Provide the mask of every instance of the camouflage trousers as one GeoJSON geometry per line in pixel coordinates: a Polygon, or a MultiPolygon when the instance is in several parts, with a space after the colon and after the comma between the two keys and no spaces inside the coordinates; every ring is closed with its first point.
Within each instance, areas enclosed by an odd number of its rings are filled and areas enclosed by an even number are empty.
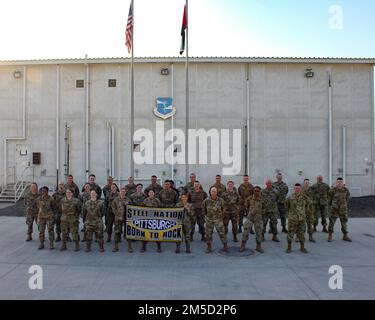
{"type": "Polygon", "coordinates": [[[93,233],[95,233],[95,237],[98,242],[103,241],[103,231],[104,227],[102,222],[101,221],[97,223],[90,223],[86,221],[85,226],[85,232],[86,240],[89,242],[91,242],[93,238],[93,233]]]}
{"type": "Polygon", "coordinates": [[[284,203],[278,203],[277,205],[279,216],[281,221],[281,225],[284,227],[286,227],[287,223],[287,209],[285,207],[284,203]]]}
{"type": "Polygon", "coordinates": [[[266,227],[269,221],[270,223],[270,227],[273,235],[277,235],[278,234],[277,227],[278,220],[277,219],[277,212],[270,211],[266,211],[264,215],[263,216],[263,235],[266,231],[266,227]]]}
{"type": "Polygon", "coordinates": [[[309,235],[312,235],[314,231],[312,230],[314,230],[313,225],[314,227],[315,217],[315,216],[313,212],[309,213],[307,213],[306,218],[306,223],[307,231],[309,235]]]}
{"type": "Polygon", "coordinates": [[[246,211],[244,206],[242,205],[240,205],[238,216],[238,227],[240,228],[244,225],[244,221],[243,221],[246,214],[246,211]]]}
{"type": "Polygon", "coordinates": [[[194,209],[194,214],[191,220],[191,234],[194,234],[195,230],[195,225],[198,224],[199,229],[199,233],[203,235],[205,234],[205,217],[203,214],[202,209],[194,209]]]}
{"type": "Polygon", "coordinates": [[[315,207],[315,221],[314,225],[317,226],[319,222],[319,214],[321,217],[321,222],[322,226],[327,226],[328,209],[328,205],[323,205],[317,204],[315,207]]]}
{"type": "Polygon", "coordinates": [[[250,215],[248,215],[245,220],[243,225],[244,227],[242,238],[242,242],[247,242],[249,238],[249,234],[253,226],[254,226],[256,237],[256,242],[260,244],[263,238],[263,227],[264,229],[262,217],[261,219],[254,220],[250,215]]]}
{"type": "Polygon", "coordinates": [[[184,224],[182,225],[182,229],[183,241],[185,241],[187,243],[191,242],[190,241],[191,227],[192,226],[188,224],[184,224]]]}
{"type": "Polygon", "coordinates": [[[121,239],[122,229],[124,221],[122,220],[115,219],[114,222],[114,228],[115,238],[115,242],[120,242],[121,239]]]}
{"type": "Polygon", "coordinates": [[[338,210],[331,210],[331,213],[329,219],[328,233],[333,233],[334,231],[334,226],[336,222],[337,218],[339,218],[341,223],[341,230],[343,234],[347,234],[348,232],[347,228],[348,216],[347,210],[342,210],[336,209],[338,210]]]}
{"type": "Polygon", "coordinates": [[[231,221],[232,225],[232,230],[233,234],[237,234],[238,232],[238,211],[233,211],[225,210],[223,216],[223,222],[226,235],[228,233],[228,229],[229,221],[231,221]]]}
{"type": "Polygon", "coordinates": [[[305,242],[306,222],[305,220],[290,220],[289,218],[288,225],[288,231],[287,240],[288,242],[292,242],[295,234],[301,243],[305,242]]]}
{"type": "Polygon", "coordinates": [[[75,220],[71,219],[73,220],[65,220],[61,221],[61,225],[62,237],[63,241],[66,242],[68,241],[69,233],[71,232],[73,239],[73,241],[78,241],[80,240],[79,235],[79,222],[76,218],[75,220]]]}
{"type": "Polygon", "coordinates": [[[55,216],[55,228],[56,234],[60,235],[62,231],[61,226],[61,213],[57,213],[55,216]]]}
{"type": "Polygon", "coordinates": [[[54,217],[52,216],[48,217],[38,217],[39,238],[40,242],[45,242],[45,232],[46,228],[48,229],[49,241],[54,241],[54,235],[55,237],[54,230],[54,217]]]}
{"type": "Polygon", "coordinates": [[[26,217],[27,230],[27,234],[30,234],[30,236],[33,232],[33,227],[34,221],[38,226],[38,212],[34,213],[30,212],[27,212],[26,217]]]}
{"type": "Polygon", "coordinates": [[[110,209],[106,214],[105,220],[106,228],[105,232],[106,231],[108,235],[111,235],[113,231],[113,227],[115,223],[115,217],[112,211],[110,209]]]}
{"type": "Polygon", "coordinates": [[[220,217],[218,218],[206,218],[206,236],[207,242],[211,243],[212,241],[212,236],[214,229],[215,227],[223,244],[227,244],[227,240],[224,227],[223,221],[220,217]]]}

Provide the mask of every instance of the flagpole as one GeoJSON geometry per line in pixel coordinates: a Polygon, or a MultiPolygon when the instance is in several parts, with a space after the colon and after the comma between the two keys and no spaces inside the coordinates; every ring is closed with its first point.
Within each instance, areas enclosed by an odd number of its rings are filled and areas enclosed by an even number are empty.
{"type": "Polygon", "coordinates": [[[188,51],[189,45],[189,23],[188,4],[188,0],[186,0],[186,59],[185,63],[186,79],[186,129],[185,150],[185,155],[186,173],[186,177],[185,181],[187,182],[189,178],[189,167],[188,160],[189,142],[188,144],[189,138],[188,140],[189,134],[188,136],[189,130],[189,77],[189,49],[188,51]]]}
{"type": "Polygon", "coordinates": [[[135,15],[134,14],[134,0],[131,0],[132,11],[133,19],[132,27],[133,29],[131,42],[132,40],[131,49],[131,108],[130,112],[131,122],[131,137],[130,141],[131,159],[131,176],[134,177],[134,24],[135,26],[134,19],[135,15]]]}

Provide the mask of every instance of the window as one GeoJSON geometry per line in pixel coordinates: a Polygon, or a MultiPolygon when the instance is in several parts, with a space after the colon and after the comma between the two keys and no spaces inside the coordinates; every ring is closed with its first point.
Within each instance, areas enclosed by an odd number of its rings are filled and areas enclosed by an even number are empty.
{"type": "Polygon", "coordinates": [[[84,88],[84,80],[76,80],[76,88],[84,88]]]}
{"type": "Polygon", "coordinates": [[[108,82],[108,87],[116,87],[117,84],[116,81],[117,83],[116,79],[109,79],[108,82]]]}

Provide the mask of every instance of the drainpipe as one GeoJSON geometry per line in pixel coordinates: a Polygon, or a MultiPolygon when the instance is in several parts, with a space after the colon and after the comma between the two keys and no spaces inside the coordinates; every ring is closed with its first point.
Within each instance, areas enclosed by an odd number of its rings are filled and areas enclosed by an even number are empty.
{"type": "Polygon", "coordinates": [[[86,56],[86,61],[85,65],[86,73],[86,81],[85,79],[86,84],[86,88],[85,107],[85,163],[86,181],[88,181],[90,168],[89,167],[89,157],[90,135],[90,95],[89,97],[90,92],[89,90],[90,72],[89,65],[87,61],[87,54],[86,56]]]}
{"type": "Polygon", "coordinates": [[[60,157],[60,67],[58,64],[57,69],[57,82],[56,87],[57,85],[56,105],[56,187],[58,186],[59,180],[60,157]]]}
{"type": "Polygon", "coordinates": [[[111,127],[111,176],[114,177],[115,177],[115,142],[114,138],[115,134],[115,129],[112,124],[111,127]]]}
{"type": "Polygon", "coordinates": [[[328,172],[329,176],[329,186],[332,186],[333,157],[332,145],[333,137],[333,124],[332,101],[332,87],[331,78],[331,74],[329,71],[329,120],[328,127],[329,135],[328,139],[329,149],[329,162],[328,166],[329,168],[328,172]]]}
{"type": "Polygon", "coordinates": [[[7,184],[7,165],[8,167],[7,160],[7,146],[8,142],[13,141],[21,141],[26,140],[26,95],[27,73],[27,69],[25,65],[23,68],[23,89],[22,100],[23,98],[22,105],[22,112],[23,116],[22,123],[22,136],[20,137],[6,138],[4,140],[4,151],[3,168],[4,176],[3,183],[5,187],[7,184]]]}
{"type": "Polygon", "coordinates": [[[342,149],[342,160],[343,174],[343,178],[345,184],[346,182],[346,171],[347,173],[346,164],[346,149],[347,151],[346,144],[346,126],[343,126],[342,129],[342,144],[343,142],[342,149]]]}
{"type": "MultiPolygon", "coordinates": [[[[172,156],[171,174],[171,178],[174,182],[174,164],[173,160],[174,156],[174,119],[174,115],[173,115],[171,120],[172,132],[172,156]]],[[[172,104],[174,104],[174,65],[172,62],[171,67],[171,92],[172,104]]]]}
{"type": "Polygon", "coordinates": [[[250,111],[250,82],[249,78],[250,68],[250,64],[248,64],[247,73],[246,92],[246,111],[247,115],[246,117],[247,121],[246,125],[247,131],[247,148],[246,153],[247,151],[246,160],[247,158],[246,169],[246,174],[250,176],[250,155],[251,149],[250,122],[250,116],[251,118],[250,111]]]}

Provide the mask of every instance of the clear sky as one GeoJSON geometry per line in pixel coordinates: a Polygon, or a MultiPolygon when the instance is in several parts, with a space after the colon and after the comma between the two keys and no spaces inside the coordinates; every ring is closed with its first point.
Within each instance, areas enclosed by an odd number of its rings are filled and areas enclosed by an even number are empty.
{"type": "MultiPolygon", "coordinates": [[[[189,0],[190,56],[268,56],[333,57],[375,57],[375,43],[373,33],[375,29],[375,0],[189,0]]],[[[125,30],[130,0],[0,0],[0,60],[55,58],[81,58],[86,54],[90,57],[119,57],[128,56],[125,44],[125,30]]],[[[135,56],[179,56],[180,34],[184,0],[135,0],[135,56]]]]}

